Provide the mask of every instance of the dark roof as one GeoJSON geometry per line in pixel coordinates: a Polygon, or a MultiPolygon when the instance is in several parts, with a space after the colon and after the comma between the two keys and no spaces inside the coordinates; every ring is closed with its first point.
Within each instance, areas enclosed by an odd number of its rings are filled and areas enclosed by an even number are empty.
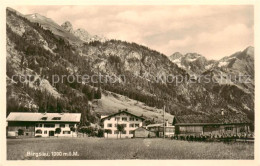
{"type": "Polygon", "coordinates": [[[159,123],[157,124],[150,124],[145,127],[159,127],[163,126],[163,123],[159,123]]]}
{"type": "Polygon", "coordinates": [[[134,130],[134,131],[142,129],[142,130],[151,131],[147,129],[142,126],[138,128],[134,130]]]}
{"type": "Polygon", "coordinates": [[[81,117],[81,113],[43,113],[25,112],[12,112],[8,115],[7,120],[8,121],[21,121],[26,122],[24,121],[31,122],[80,122],[81,117]]]}
{"type": "Polygon", "coordinates": [[[114,114],[112,114],[101,119],[102,122],[104,119],[105,119],[113,117],[122,113],[124,113],[128,114],[137,118],[139,118],[143,120],[146,120],[142,117],[138,116],[131,113],[128,113],[130,112],[123,110],[125,111],[120,111],[114,114]]]}
{"type": "Polygon", "coordinates": [[[250,121],[246,116],[239,116],[231,115],[233,116],[223,115],[184,115],[180,116],[175,116],[175,121],[176,119],[175,125],[201,125],[205,124],[209,125],[220,124],[245,124],[252,123],[251,119],[250,121]]]}

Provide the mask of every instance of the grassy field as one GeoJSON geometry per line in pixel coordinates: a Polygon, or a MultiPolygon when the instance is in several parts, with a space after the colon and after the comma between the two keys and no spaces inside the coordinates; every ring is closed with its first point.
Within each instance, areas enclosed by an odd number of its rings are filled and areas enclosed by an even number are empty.
{"type": "Polygon", "coordinates": [[[254,159],[254,143],[232,143],[228,144],[219,142],[210,143],[200,142],[192,142],[164,139],[118,139],[92,138],[29,138],[25,139],[7,139],[7,160],[25,160],[29,159],[37,160],[41,159],[52,160],[64,160],[97,159],[254,159]],[[40,156],[36,157],[36,153],[45,153],[50,156],[40,156]],[[70,155],[74,152],[74,156],[70,155]]]}

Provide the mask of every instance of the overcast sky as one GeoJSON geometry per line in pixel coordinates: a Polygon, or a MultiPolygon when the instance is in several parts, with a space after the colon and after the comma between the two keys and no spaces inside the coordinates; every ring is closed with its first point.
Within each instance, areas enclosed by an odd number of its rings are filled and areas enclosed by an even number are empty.
{"type": "Polygon", "coordinates": [[[219,59],[224,56],[227,56],[237,51],[243,50],[249,45],[254,46],[254,25],[253,6],[231,6],[19,6],[11,7],[24,14],[38,13],[50,18],[59,24],[69,20],[72,24],[74,29],[83,28],[91,34],[103,35],[110,39],[118,39],[145,45],[167,55],[171,55],[175,52],[179,52],[183,54],[190,52],[196,52],[202,54],[208,59],[219,59]]]}

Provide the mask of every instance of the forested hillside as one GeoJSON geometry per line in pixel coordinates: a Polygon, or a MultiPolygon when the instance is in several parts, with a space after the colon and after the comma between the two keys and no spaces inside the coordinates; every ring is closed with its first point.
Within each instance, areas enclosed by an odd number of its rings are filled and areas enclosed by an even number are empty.
{"type": "MultiPolygon", "coordinates": [[[[43,26],[42,21],[31,20],[14,10],[7,8],[7,83],[7,114],[12,111],[55,112],[82,112],[84,121],[94,123],[98,123],[100,116],[100,112],[105,112],[106,108],[102,106],[102,95],[110,93],[114,93],[144,104],[152,113],[166,105],[166,111],[170,114],[189,118],[198,116],[205,117],[210,120],[223,119],[223,117],[219,117],[221,110],[228,112],[226,116],[245,121],[254,119],[254,69],[248,67],[254,65],[254,56],[250,48],[237,55],[230,65],[218,65],[226,59],[214,62],[210,62],[211,67],[200,66],[196,68],[194,62],[192,70],[201,69],[198,73],[204,75],[209,74],[212,79],[217,81],[213,83],[196,82],[191,84],[184,81],[174,80],[166,81],[160,78],[170,75],[180,76],[190,79],[192,73],[188,70],[179,66],[173,62],[165,55],[142,45],[116,40],[109,40],[101,41],[97,40],[88,42],[83,41],[77,36],[73,36],[73,43],[67,36],[73,35],[58,25],[49,19],[46,19],[43,26]],[[249,84],[231,83],[220,83],[218,80],[220,73],[232,74],[235,75],[246,68],[246,70],[251,77],[249,84]],[[67,80],[59,81],[53,79],[54,74],[56,78],[62,78],[62,76],[95,75],[101,75],[112,76],[118,80],[112,83],[108,81],[104,84],[104,78],[97,79],[93,82],[88,83],[81,79],[73,82],[67,80]],[[103,110],[95,111],[95,103],[99,103],[98,108],[103,110]],[[60,32],[52,30],[58,26],[60,32]],[[24,81],[17,80],[21,77],[26,78],[24,81]],[[244,68],[238,68],[237,66],[243,64],[244,68]]],[[[147,112],[147,109],[140,109],[140,114],[147,112]]],[[[150,117],[146,113],[146,119],[152,119],[155,117],[150,117]]],[[[201,65],[207,65],[202,57],[204,63],[198,63],[201,65]]],[[[108,115],[111,110],[107,110],[108,115]]]]}

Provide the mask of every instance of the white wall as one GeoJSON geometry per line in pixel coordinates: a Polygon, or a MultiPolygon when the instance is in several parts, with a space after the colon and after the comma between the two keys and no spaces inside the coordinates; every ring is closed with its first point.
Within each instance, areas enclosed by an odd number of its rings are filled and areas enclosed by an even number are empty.
{"type": "MultiPolygon", "coordinates": [[[[112,130],[112,134],[108,134],[108,139],[109,138],[120,138],[120,134],[115,134],[115,132],[117,129],[116,124],[126,124],[125,130],[126,132],[126,134],[121,133],[121,138],[129,138],[133,137],[133,134],[130,134],[129,131],[134,130],[143,125],[142,120],[141,118],[137,118],[133,116],[129,115],[125,113],[120,113],[122,114],[119,114],[110,118],[111,119],[105,119],[104,122],[104,129],[108,129],[112,130]],[[122,119],[123,117],[128,119],[126,121],[122,121],[122,119]],[[108,127],[108,124],[112,124],[112,127],[108,127]],[[130,127],[130,124],[134,124],[134,127],[130,127]],[[134,118],[134,121],[130,120],[130,118],[134,118]],[[116,117],[120,120],[116,120],[115,118],[116,117]],[[135,126],[137,124],[140,126],[135,126]]],[[[104,136],[107,137],[107,134],[105,133],[104,132],[104,136]]]]}
{"type": "MultiPolygon", "coordinates": [[[[49,137],[49,133],[50,131],[54,131],[54,133],[55,133],[56,128],[61,128],[61,133],[59,134],[55,134],[53,135],[56,136],[60,136],[58,137],[63,136],[72,137],[76,136],[76,132],[74,132],[70,131],[70,129],[69,124],[65,124],[65,127],[64,128],[59,125],[61,124],[57,124],[56,122],[55,127],[50,128],[46,128],[44,125],[44,123],[38,123],[43,125],[41,126],[43,127],[36,127],[37,125],[35,127],[35,136],[49,137]],[[37,129],[38,130],[40,129],[42,132],[42,134],[36,133],[37,129]],[[63,133],[63,131],[69,131],[70,133],[71,134],[65,133],[63,133]]],[[[78,127],[76,125],[76,124],[73,124],[74,128],[78,127]]]]}

